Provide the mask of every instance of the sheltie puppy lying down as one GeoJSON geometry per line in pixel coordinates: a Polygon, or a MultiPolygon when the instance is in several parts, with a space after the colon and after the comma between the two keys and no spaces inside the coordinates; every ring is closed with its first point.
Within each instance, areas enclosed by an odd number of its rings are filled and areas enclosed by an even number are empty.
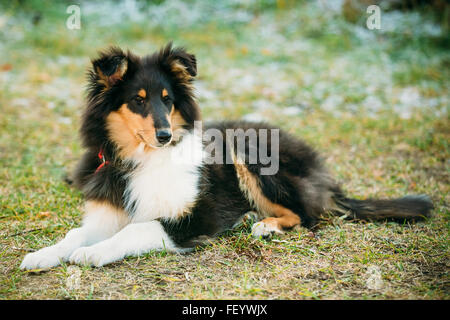
{"type": "Polygon", "coordinates": [[[251,228],[254,237],[267,237],[299,225],[312,229],[324,214],[344,215],[351,219],[412,221],[428,216],[432,208],[431,200],[425,195],[409,196],[391,200],[358,200],[348,198],[329,174],[317,153],[302,141],[271,125],[240,121],[201,123],[200,111],[194,98],[193,82],[197,72],[196,57],[181,48],[174,48],[169,44],[158,52],[143,58],[114,47],[103,52],[94,60],[88,75],[87,106],[84,112],[80,131],[83,144],[86,150],[73,175],[74,185],[81,189],[86,199],[85,211],[81,227],[70,230],[63,239],[54,245],[26,255],[20,267],[24,269],[38,269],[54,267],[63,262],[96,266],[102,266],[122,259],[127,256],[137,256],[153,250],[165,250],[173,252],[187,252],[231,228],[249,211],[256,212],[258,221],[251,228]]]}

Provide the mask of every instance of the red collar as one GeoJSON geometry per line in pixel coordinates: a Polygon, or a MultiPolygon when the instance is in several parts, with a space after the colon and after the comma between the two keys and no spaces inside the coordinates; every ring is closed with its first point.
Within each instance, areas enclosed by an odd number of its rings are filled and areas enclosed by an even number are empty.
{"type": "Polygon", "coordinates": [[[98,152],[98,157],[102,162],[97,168],[95,172],[96,173],[102,168],[106,165],[109,164],[109,161],[106,160],[105,157],[103,153],[103,149],[100,149],[99,154],[98,152]]]}

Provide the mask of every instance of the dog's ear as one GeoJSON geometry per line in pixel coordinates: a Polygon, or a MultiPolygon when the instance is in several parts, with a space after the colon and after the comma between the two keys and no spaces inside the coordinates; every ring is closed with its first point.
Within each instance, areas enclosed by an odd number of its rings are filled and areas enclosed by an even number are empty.
{"type": "Polygon", "coordinates": [[[180,80],[191,81],[197,74],[197,64],[195,55],[188,53],[185,49],[180,47],[176,48],[172,48],[172,44],[171,42],[160,51],[158,59],[161,65],[166,71],[171,73],[180,80]]]}
{"type": "Polygon", "coordinates": [[[97,76],[98,82],[104,85],[106,89],[108,89],[115,85],[119,81],[124,79],[125,74],[129,73],[131,66],[131,62],[129,56],[123,52],[120,48],[112,47],[107,50],[108,51],[100,52],[100,57],[92,61],[94,72],[97,76]]]}

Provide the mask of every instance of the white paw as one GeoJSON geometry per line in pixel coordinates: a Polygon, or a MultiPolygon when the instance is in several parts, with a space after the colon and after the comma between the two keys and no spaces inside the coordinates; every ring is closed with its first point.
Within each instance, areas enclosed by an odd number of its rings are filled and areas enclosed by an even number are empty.
{"type": "Polygon", "coordinates": [[[261,238],[259,237],[265,238],[269,238],[275,233],[283,233],[282,231],[275,227],[269,224],[265,223],[261,221],[254,224],[253,223],[252,230],[252,236],[256,238],[261,238]]]}
{"type": "Polygon", "coordinates": [[[34,269],[45,269],[53,267],[60,265],[62,259],[64,261],[66,257],[63,251],[59,248],[53,247],[47,247],[26,255],[20,266],[20,269],[25,269],[29,270],[34,269]]]}
{"type": "Polygon", "coordinates": [[[82,247],[74,251],[74,253],[70,256],[69,261],[70,263],[74,264],[91,266],[100,267],[109,263],[113,262],[117,260],[110,254],[109,254],[107,250],[101,250],[93,246],[91,247],[82,247]]]}

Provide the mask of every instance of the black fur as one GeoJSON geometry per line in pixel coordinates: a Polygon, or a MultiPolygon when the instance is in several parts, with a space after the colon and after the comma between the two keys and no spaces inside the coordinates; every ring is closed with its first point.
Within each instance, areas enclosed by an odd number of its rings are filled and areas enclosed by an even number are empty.
{"type": "MultiPolygon", "coordinates": [[[[195,57],[181,48],[173,48],[170,44],[158,52],[145,58],[140,58],[116,48],[100,54],[99,58],[93,61],[93,69],[89,73],[88,104],[82,119],[81,136],[86,152],[79,164],[74,176],[74,184],[83,191],[87,200],[100,200],[107,201],[119,208],[124,208],[124,191],[128,182],[126,176],[135,168],[119,157],[115,145],[109,140],[105,125],[107,115],[118,109],[120,105],[130,99],[129,94],[136,88],[144,85],[150,88],[161,86],[168,88],[175,107],[179,111],[186,122],[186,129],[192,130],[195,120],[200,120],[200,113],[194,97],[192,85],[193,77],[197,75],[197,65],[195,57]],[[111,81],[102,81],[96,68],[100,69],[104,77],[113,76],[125,59],[127,63],[126,73],[120,77],[113,77],[111,81]],[[174,61],[184,66],[187,74],[174,73],[171,67],[174,61]],[[99,150],[103,150],[104,157],[110,163],[95,174],[102,161],[98,156],[99,150]]],[[[316,226],[321,216],[327,213],[342,215],[346,214],[349,218],[369,220],[378,219],[413,220],[428,216],[433,205],[427,196],[412,196],[391,200],[357,200],[347,198],[325,168],[319,155],[304,142],[280,130],[279,171],[274,175],[260,175],[261,164],[248,164],[247,168],[259,181],[263,194],[271,201],[287,208],[299,215],[304,226],[311,228],[316,226]]],[[[201,189],[192,212],[177,220],[160,219],[167,232],[180,246],[192,246],[199,243],[198,239],[214,236],[228,229],[249,210],[253,209],[240,189],[234,164],[212,164],[201,167],[201,189]]],[[[272,126],[262,123],[258,124],[240,121],[208,123],[204,129],[215,128],[223,132],[228,128],[276,129],[272,126]]],[[[222,149],[224,160],[226,151],[222,149]]]]}

